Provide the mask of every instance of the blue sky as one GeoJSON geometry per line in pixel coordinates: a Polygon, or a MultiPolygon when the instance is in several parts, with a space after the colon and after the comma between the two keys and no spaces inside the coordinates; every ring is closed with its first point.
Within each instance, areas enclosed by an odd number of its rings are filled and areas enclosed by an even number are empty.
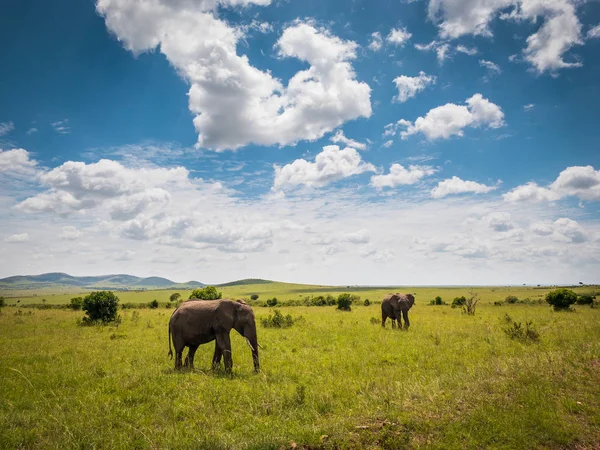
{"type": "Polygon", "coordinates": [[[5,1],[0,21],[2,71],[0,87],[0,247],[12,257],[0,265],[0,276],[58,271],[81,275],[120,272],[213,282],[249,277],[332,284],[494,284],[596,282],[600,267],[600,134],[596,125],[600,114],[600,5],[597,1],[541,0],[316,1],[246,0],[113,0],[83,1],[5,1]]]}

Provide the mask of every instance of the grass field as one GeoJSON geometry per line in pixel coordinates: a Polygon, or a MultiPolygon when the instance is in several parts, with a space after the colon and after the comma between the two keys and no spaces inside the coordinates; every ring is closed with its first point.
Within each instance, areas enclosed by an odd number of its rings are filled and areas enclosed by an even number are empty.
{"type": "MultiPolygon", "coordinates": [[[[262,372],[253,375],[250,350],[240,336],[232,332],[234,372],[231,376],[209,371],[213,345],[198,348],[195,372],[176,373],[168,357],[167,324],[172,310],[123,310],[120,326],[80,327],[76,323],[82,312],[5,307],[0,316],[0,448],[107,448],[256,449],[303,448],[457,448],[569,448],[600,448],[600,309],[576,306],[576,312],[554,312],[546,305],[492,305],[510,294],[535,300],[546,293],[542,288],[477,288],[482,299],[474,317],[447,306],[430,306],[426,303],[437,294],[448,300],[467,293],[467,288],[400,288],[417,294],[409,332],[385,329],[370,320],[381,316],[379,305],[355,306],[351,312],[339,312],[332,307],[282,307],[281,313],[304,317],[289,330],[258,327],[262,372]],[[540,336],[539,342],[526,343],[510,339],[504,331],[506,313],[518,322],[532,321],[540,336]]],[[[223,287],[224,296],[235,298],[257,293],[263,298],[291,299],[317,292],[319,288],[279,284],[223,287]]],[[[170,291],[118,292],[121,302],[167,301],[170,291]]],[[[390,289],[348,290],[359,294],[362,299],[380,300],[390,289]]],[[[46,296],[48,303],[67,303],[73,292],[46,296]]],[[[267,316],[273,309],[255,307],[257,319],[267,316]]],[[[39,297],[21,298],[21,304],[42,301],[39,297]]]]}

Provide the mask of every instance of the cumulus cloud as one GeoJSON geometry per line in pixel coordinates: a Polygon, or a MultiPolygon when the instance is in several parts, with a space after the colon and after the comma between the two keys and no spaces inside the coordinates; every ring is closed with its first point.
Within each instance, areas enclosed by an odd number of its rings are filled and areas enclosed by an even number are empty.
{"type": "Polygon", "coordinates": [[[479,194],[491,192],[497,188],[494,186],[489,186],[472,181],[459,179],[461,178],[454,176],[453,177],[439,182],[437,186],[432,189],[431,194],[431,198],[442,198],[449,195],[468,193],[472,193],[479,194]]]}
{"type": "Polygon", "coordinates": [[[377,189],[380,190],[386,187],[392,188],[401,185],[411,185],[416,183],[425,177],[433,174],[437,171],[433,167],[427,166],[410,165],[408,169],[399,164],[392,164],[389,173],[384,175],[375,175],[371,177],[371,185],[377,189]]]}
{"type": "Polygon", "coordinates": [[[555,241],[559,242],[578,243],[582,243],[588,240],[588,234],[577,221],[565,217],[557,219],[553,222],[542,222],[534,223],[531,227],[532,230],[537,236],[550,237],[555,241]]]}
{"type": "Polygon", "coordinates": [[[63,227],[62,232],[59,237],[62,239],[67,240],[75,240],[79,238],[82,234],[80,230],[79,230],[74,226],[67,226],[63,227]]]}
{"type": "Polygon", "coordinates": [[[398,96],[394,98],[401,103],[406,101],[425,89],[429,84],[435,84],[436,80],[436,76],[428,76],[422,70],[417,77],[410,77],[403,75],[396,77],[393,81],[398,89],[398,96]]]}
{"type": "Polygon", "coordinates": [[[198,146],[218,150],[235,149],[251,143],[262,145],[290,145],[302,140],[316,140],[348,120],[371,116],[370,88],[366,83],[357,81],[350,61],[356,58],[357,43],[343,40],[311,22],[296,21],[285,29],[275,46],[281,58],[296,58],[310,66],[296,73],[285,86],[269,72],[253,67],[246,56],[237,54],[237,45],[243,34],[215,16],[215,10],[219,3],[225,6],[253,3],[261,5],[269,4],[268,0],[247,1],[239,0],[222,1],[112,0],[97,0],[97,10],[105,19],[107,28],[115,34],[127,49],[135,53],[151,51],[157,47],[177,70],[190,84],[189,107],[194,116],[193,122],[198,134],[198,146]]]}
{"type": "Polygon", "coordinates": [[[31,239],[30,238],[28,233],[24,233],[20,234],[15,234],[5,238],[4,241],[8,243],[20,243],[27,242],[31,239]]]}
{"type": "Polygon", "coordinates": [[[499,106],[491,102],[480,94],[476,94],[465,101],[466,105],[458,105],[451,103],[430,110],[425,117],[420,117],[413,123],[402,118],[392,129],[393,130],[399,126],[407,128],[401,134],[402,140],[413,134],[422,133],[428,140],[447,139],[453,136],[463,136],[465,127],[479,127],[498,128],[504,126],[504,114],[499,106]]]}
{"type": "Polygon", "coordinates": [[[11,121],[7,122],[0,122],[0,137],[4,136],[8,134],[12,131],[14,130],[14,123],[11,121]]]}
{"type": "Polygon", "coordinates": [[[20,148],[18,149],[13,149],[4,151],[0,148],[0,173],[13,174],[34,174],[36,170],[37,162],[30,158],[30,152],[20,148]]]}
{"type": "Polygon", "coordinates": [[[547,187],[542,187],[533,182],[529,182],[524,185],[519,186],[504,194],[504,200],[511,202],[515,202],[528,201],[532,202],[549,201],[555,201],[566,197],[573,196],[583,200],[596,201],[600,200],[600,170],[596,170],[591,166],[573,166],[567,168],[560,173],[556,180],[547,187]]]}
{"type": "Polygon", "coordinates": [[[362,160],[360,154],[354,149],[350,147],[343,149],[336,145],[324,146],[322,152],[315,156],[315,162],[310,162],[303,159],[298,159],[293,162],[282,167],[274,165],[275,174],[273,190],[279,190],[294,186],[303,185],[318,188],[323,187],[332,182],[368,171],[374,172],[375,168],[372,164],[366,163],[362,160]]]}
{"type": "Polygon", "coordinates": [[[490,24],[498,15],[507,20],[528,20],[534,22],[541,17],[544,21],[537,31],[527,38],[527,45],[523,52],[524,57],[538,73],[552,72],[562,68],[581,66],[580,62],[566,62],[563,57],[566,52],[575,45],[581,44],[581,25],[576,15],[574,4],[568,0],[552,0],[548,1],[530,0],[430,0],[428,11],[429,19],[438,24],[440,36],[445,39],[454,39],[468,34],[492,37],[490,24]]]}
{"type": "Polygon", "coordinates": [[[127,212],[140,212],[144,206],[158,199],[164,200],[155,189],[161,186],[176,186],[187,181],[188,171],[182,167],[172,169],[154,168],[130,169],[115,161],[104,159],[96,163],[89,164],[70,161],[50,171],[40,175],[40,181],[48,190],[22,201],[17,208],[27,212],[54,212],[62,214],[93,208],[108,203],[108,207],[114,212],[115,216],[125,216],[127,212]]]}
{"type": "Polygon", "coordinates": [[[406,28],[400,28],[398,29],[392,29],[386,38],[388,42],[401,47],[413,36],[406,28]]]}
{"type": "Polygon", "coordinates": [[[515,228],[515,224],[512,222],[512,218],[510,213],[504,212],[494,212],[489,214],[482,218],[483,222],[487,224],[491,229],[497,232],[506,232],[511,230],[515,228]]]}
{"type": "Polygon", "coordinates": [[[366,150],[367,146],[366,144],[357,141],[346,137],[342,130],[338,130],[330,139],[333,143],[340,143],[358,150],[366,150]]]}
{"type": "Polygon", "coordinates": [[[370,43],[369,44],[369,48],[374,51],[378,51],[382,48],[383,44],[383,40],[382,36],[380,32],[375,32],[371,34],[372,39],[370,43]]]}

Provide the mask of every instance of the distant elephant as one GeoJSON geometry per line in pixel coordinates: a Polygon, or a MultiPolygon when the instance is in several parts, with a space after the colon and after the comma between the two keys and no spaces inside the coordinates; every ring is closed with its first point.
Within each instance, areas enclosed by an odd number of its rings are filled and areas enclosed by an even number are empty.
{"type": "Polygon", "coordinates": [[[383,299],[381,307],[382,307],[382,327],[385,327],[386,318],[391,318],[392,324],[392,328],[396,328],[396,319],[398,322],[398,328],[402,328],[400,313],[402,314],[405,324],[405,329],[409,329],[410,323],[408,317],[408,312],[414,304],[414,295],[409,294],[394,293],[396,294],[389,294],[383,299]]]}
{"type": "Polygon", "coordinates": [[[230,332],[233,328],[246,339],[251,348],[255,372],[259,372],[259,358],[256,325],[253,310],[242,300],[220,299],[222,300],[190,300],[183,303],[173,312],[169,324],[169,355],[172,360],[171,335],[175,352],[175,370],[182,369],[182,354],[185,347],[189,347],[188,355],[185,360],[185,365],[193,368],[195,352],[200,345],[216,340],[214,356],[212,362],[213,369],[220,367],[221,357],[223,357],[226,371],[230,373],[233,365],[232,360],[230,332]]]}

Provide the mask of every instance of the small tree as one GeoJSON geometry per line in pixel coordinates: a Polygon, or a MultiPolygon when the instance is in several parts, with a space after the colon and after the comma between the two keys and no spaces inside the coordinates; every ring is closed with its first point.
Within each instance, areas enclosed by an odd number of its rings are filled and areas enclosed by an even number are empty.
{"type": "Polygon", "coordinates": [[[157,300],[155,299],[149,303],[149,307],[152,309],[154,309],[158,308],[159,304],[157,300]]]}
{"type": "Polygon", "coordinates": [[[454,308],[458,307],[462,307],[465,305],[467,300],[465,296],[460,296],[462,297],[455,297],[452,303],[451,307],[454,308]]]}
{"type": "Polygon", "coordinates": [[[173,293],[169,298],[170,302],[176,302],[180,299],[181,295],[180,293],[173,293]]]}
{"type": "Polygon", "coordinates": [[[562,289],[557,289],[548,293],[545,298],[547,303],[553,306],[555,311],[566,310],[570,309],[570,306],[577,301],[577,295],[574,291],[564,288],[560,288],[562,289]]]}
{"type": "Polygon", "coordinates": [[[363,306],[369,306],[371,304],[369,300],[370,299],[365,299],[363,304],[365,305],[363,306]]]}
{"type": "Polygon", "coordinates": [[[81,310],[83,303],[83,298],[81,297],[75,297],[70,300],[69,308],[75,310],[81,310]]]}
{"type": "Polygon", "coordinates": [[[275,298],[269,299],[267,301],[267,306],[272,307],[276,306],[278,303],[278,299],[274,297],[275,298]]]}
{"type": "Polygon", "coordinates": [[[510,295],[505,298],[505,302],[511,304],[517,303],[518,299],[517,297],[513,295],[510,295]]]}
{"type": "Polygon", "coordinates": [[[351,306],[353,301],[353,297],[351,294],[347,293],[343,293],[338,296],[337,301],[337,308],[338,310],[347,311],[351,311],[351,306]]]}
{"type": "Polygon", "coordinates": [[[475,315],[475,312],[477,304],[479,300],[479,295],[474,292],[475,291],[470,291],[469,296],[466,300],[463,307],[463,313],[470,315],[475,315]]]}
{"type": "Polygon", "coordinates": [[[443,305],[444,303],[441,297],[442,296],[436,296],[435,299],[435,305],[443,305]]]}
{"type": "Polygon", "coordinates": [[[589,294],[581,294],[579,295],[578,295],[576,303],[580,305],[590,305],[594,303],[594,301],[595,297],[589,294]]]}
{"type": "Polygon", "coordinates": [[[6,299],[2,296],[0,296],[0,308],[5,306],[6,305],[5,300],[6,299]]]}
{"type": "Polygon", "coordinates": [[[222,292],[218,291],[215,287],[211,286],[207,286],[201,289],[197,289],[193,291],[189,298],[192,299],[210,300],[214,300],[222,298],[222,292]]]}
{"type": "Polygon", "coordinates": [[[253,294],[250,296],[251,300],[257,300],[259,297],[259,295],[257,294],[253,294]]]}
{"type": "Polygon", "coordinates": [[[103,323],[108,323],[118,320],[117,311],[119,299],[112,291],[97,291],[89,294],[83,300],[82,308],[86,313],[87,317],[83,318],[84,322],[89,324],[102,322],[103,323]]]}

